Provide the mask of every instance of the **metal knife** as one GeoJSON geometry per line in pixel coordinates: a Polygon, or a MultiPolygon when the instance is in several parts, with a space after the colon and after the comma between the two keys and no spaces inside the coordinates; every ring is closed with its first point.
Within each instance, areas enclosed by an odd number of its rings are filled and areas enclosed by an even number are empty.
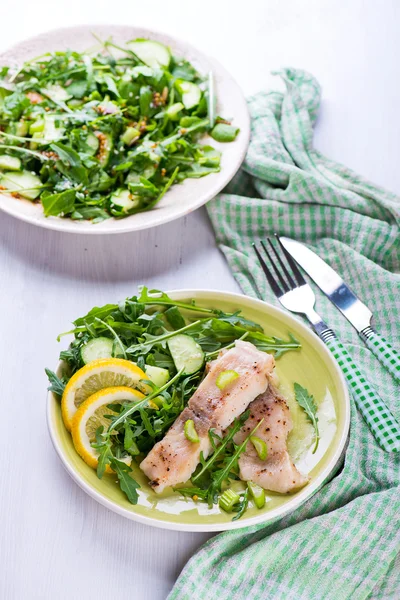
{"type": "Polygon", "coordinates": [[[379,334],[371,326],[372,313],[368,308],[333,269],[315,253],[303,244],[287,237],[279,237],[284,247],[305,271],[343,314],[355,328],[364,342],[382,364],[400,384],[400,353],[395,349],[379,334]]]}

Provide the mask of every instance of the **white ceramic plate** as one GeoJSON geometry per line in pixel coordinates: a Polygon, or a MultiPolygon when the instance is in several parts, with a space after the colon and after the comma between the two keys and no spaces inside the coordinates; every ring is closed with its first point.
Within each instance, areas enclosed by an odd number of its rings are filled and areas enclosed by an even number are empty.
{"type": "Polygon", "coordinates": [[[110,219],[97,224],[53,217],[46,218],[40,205],[26,200],[19,200],[0,193],[0,208],[12,216],[39,226],[66,232],[90,234],[108,234],[135,231],[157,226],[190,213],[211,199],[227,185],[239,168],[246,154],[250,133],[250,121],[245,99],[238,85],[220,64],[185,42],[181,42],[167,35],[142,28],[118,26],[83,26],[54,30],[22,42],[0,55],[0,65],[20,63],[49,51],[72,49],[82,51],[91,47],[96,43],[93,32],[102,39],[111,38],[120,45],[134,38],[152,38],[170,47],[174,55],[188,59],[201,74],[206,74],[211,70],[214,75],[218,101],[217,112],[232,121],[241,130],[234,143],[221,144],[210,138],[210,144],[222,151],[221,171],[199,179],[186,180],[180,185],[173,186],[155,209],[119,220],[110,219]]]}
{"type": "Polygon", "coordinates": [[[310,475],[310,482],[296,493],[289,495],[267,493],[267,503],[263,509],[250,508],[239,521],[232,522],[232,514],[225,513],[216,506],[210,509],[203,503],[195,503],[169,488],[159,495],[150,489],[146,478],[136,465],[133,473],[140,484],[138,505],[130,504],[115,482],[115,477],[105,475],[102,480],[98,479],[94,470],[84,463],[75,450],[70,435],[65,428],[62,420],[59,400],[50,392],[47,399],[47,417],[49,430],[54,447],[68,473],[83,490],[102,505],[125,517],[145,524],[168,529],[186,531],[217,531],[234,529],[267,522],[280,517],[296,509],[315,493],[331,475],[343,454],[349,430],[350,413],[349,396],[343,375],[328,349],[314,333],[302,323],[286,312],[261,301],[235,294],[205,290],[183,290],[167,293],[175,299],[195,299],[198,305],[213,307],[229,312],[240,309],[245,316],[261,324],[266,334],[286,338],[291,331],[302,344],[301,350],[287,353],[277,360],[276,370],[281,383],[280,388],[290,402],[294,436],[289,442],[292,457],[301,470],[310,475]],[[293,384],[297,380],[313,394],[318,404],[318,415],[321,438],[317,453],[312,455],[312,429],[293,397],[293,384]],[[306,428],[311,429],[310,438],[304,438],[304,423],[306,428]],[[296,458],[296,447],[301,450],[296,458]],[[303,448],[303,439],[308,442],[303,448]]]}

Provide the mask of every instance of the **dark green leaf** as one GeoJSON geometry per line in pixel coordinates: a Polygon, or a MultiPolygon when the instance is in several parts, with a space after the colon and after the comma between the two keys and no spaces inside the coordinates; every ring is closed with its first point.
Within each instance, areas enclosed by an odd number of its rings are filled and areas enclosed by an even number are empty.
{"type": "Polygon", "coordinates": [[[50,385],[47,389],[52,392],[61,397],[64,391],[66,383],[64,379],[59,377],[51,370],[46,368],[45,371],[49,381],[50,385]]]}
{"type": "Polygon", "coordinates": [[[121,489],[126,495],[129,501],[133,504],[137,504],[138,498],[138,494],[137,490],[140,486],[131,476],[132,469],[124,462],[120,461],[113,457],[111,460],[111,465],[112,469],[116,472],[119,482],[121,489]]]}
{"type": "Polygon", "coordinates": [[[57,194],[51,194],[47,192],[44,192],[41,197],[41,200],[44,211],[45,217],[52,216],[64,216],[69,214],[73,210],[75,202],[75,190],[67,190],[57,194]]]}
{"type": "Polygon", "coordinates": [[[295,396],[296,400],[300,407],[304,410],[313,426],[315,431],[315,443],[313,453],[315,453],[318,447],[320,437],[319,433],[317,412],[318,408],[315,402],[314,398],[308,391],[308,390],[296,382],[294,385],[295,396]]]}

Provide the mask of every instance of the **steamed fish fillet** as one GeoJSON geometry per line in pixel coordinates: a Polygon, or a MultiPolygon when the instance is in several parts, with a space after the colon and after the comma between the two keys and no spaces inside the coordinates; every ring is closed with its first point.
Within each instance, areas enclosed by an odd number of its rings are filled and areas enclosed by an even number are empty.
{"type": "Polygon", "coordinates": [[[265,441],[268,449],[268,454],[265,461],[260,459],[252,443],[248,443],[244,452],[239,459],[240,478],[245,481],[252,481],[267,490],[283,493],[288,493],[300,488],[308,482],[308,478],[301,474],[293,463],[287,450],[287,437],[292,428],[292,423],[288,406],[284,398],[272,384],[267,390],[250,404],[250,417],[235,437],[235,443],[241,443],[263,417],[265,419],[254,435],[265,441]]]}
{"type": "Polygon", "coordinates": [[[251,343],[238,340],[232,349],[221,352],[218,358],[210,364],[207,374],[183,411],[161,441],[156,444],[139,466],[150,480],[150,484],[156,492],[162,492],[165,487],[188,481],[200,461],[200,453],[207,457],[211,449],[208,433],[212,427],[219,434],[229,426],[235,418],[245,411],[251,401],[266,390],[270,376],[274,368],[274,358],[270,355],[260,351],[251,343]],[[239,376],[221,390],[215,383],[219,374],[228,370],[234,370],[239,376]],[[200,442],[191,442],[185,438],[184,424],[189,419],[193,419],[200,442]]]}

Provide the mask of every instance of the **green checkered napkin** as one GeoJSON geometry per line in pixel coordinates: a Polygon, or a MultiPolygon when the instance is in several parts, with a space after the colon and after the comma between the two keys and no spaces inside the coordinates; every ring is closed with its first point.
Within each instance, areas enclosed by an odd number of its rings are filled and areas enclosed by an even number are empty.
{"type": "MultiPolygon", "coordinates": [[[[244,293],[279,305],[268,286],[250,247],[251,242],[276,232],[310,244],[320,256],[336,269],[374,313],[376,330],[396,346],[400,346],[400,280],[398,275],[400,264],[400,198],[370,183],[345,167],[326,158],[312,148],[313,128],[320,102],[319,83],[305,71],[286,69],[278,73],[286,83],[286,92],[261,93],[251,99],[249,105],[252,118],[252,137],[247,157],[242,170],[226,191],[207,206],[220,247],[244,293]]],[[[352,408],[350,440],[343,469],[312,498],[290,515],[265,526],[255,526],[220,534],[209,541],[186,565],[168,600],[290,600],[326,600],[393,599],[400,598],[400,454],[387,454],[379,448],[360,415],[352,408]]],[[[317,298],[317,309],[339,336],[396,416],[400,420],[400,393],[393,379],[364,345],[353,328],[321,292],[314,287],[317,298]]]]}

